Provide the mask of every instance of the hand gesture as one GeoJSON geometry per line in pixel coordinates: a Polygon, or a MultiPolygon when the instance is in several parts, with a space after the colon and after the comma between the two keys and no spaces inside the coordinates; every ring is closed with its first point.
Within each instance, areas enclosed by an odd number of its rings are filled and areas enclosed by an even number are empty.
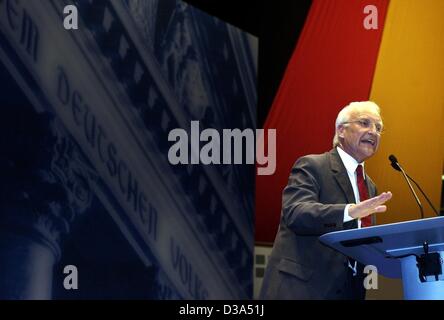
{"type": "Polygon", "coordinates": [[[362,218],[377,212],[385,212],[387,208],[384,203],[392,198],[392,194],[389,190],[388,192],[384,192],[377,196],[366,200],[361,202],[357,204],[350,205],[348,212],[349,216],[355,219],[358,218],[362,218]]]}

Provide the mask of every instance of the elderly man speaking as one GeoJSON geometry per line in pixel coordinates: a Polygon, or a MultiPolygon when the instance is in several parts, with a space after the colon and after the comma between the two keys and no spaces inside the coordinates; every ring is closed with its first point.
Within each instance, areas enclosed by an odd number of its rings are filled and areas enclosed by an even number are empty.
{"type": "Polygon", "coordinates": [[[365,299],[365,290],[363,283],[363,266],[341,254],[321,244],[318,239],[320,235],[334,231],[364,227],[372,224],[372,213],[387,211],[384,203],[392,197],[391,192],[384,192],[378,195],[374,183],[365,173],[364,161],[374,155],[378,148],[383,128],[380,109],[373,101],[351,103],[342,109],[337,116],[332,151],[317,155],[309,155],[299,158],[292,168],[287,185],[283,192],[282,210],[279,228],[274,244],[265,275],[260,296],[263,299],[365,299]]]}

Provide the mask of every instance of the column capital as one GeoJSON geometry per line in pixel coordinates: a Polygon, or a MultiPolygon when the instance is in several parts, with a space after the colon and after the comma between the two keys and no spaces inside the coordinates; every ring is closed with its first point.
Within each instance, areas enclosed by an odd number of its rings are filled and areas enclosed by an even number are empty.
{"type": "Polygon", "coordinates": [[[67,234],[75,217],[86,211],[91,204],[93,197],[90,183],[97,178],[92,167],[82,154],[79,148],[70,137],[59,120],[49,113],[38,113],[31,111],[7,110],[2,124],[0,146],[0,171],[2,178],[0,185],[0,221],[5,233],[20,233],[24,236],[29,236],[39,241],[50,248],[58,260],[60,256],[60,239],[63,234],[67,234]]]}

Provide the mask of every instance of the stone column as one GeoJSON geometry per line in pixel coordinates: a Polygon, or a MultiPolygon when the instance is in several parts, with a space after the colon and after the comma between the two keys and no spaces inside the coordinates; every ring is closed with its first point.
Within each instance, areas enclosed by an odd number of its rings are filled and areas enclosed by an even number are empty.
{"type": "Polygon", "coordinates": [[[38,114],[31,109],[4,108],[0,122],[0,295],[0,299],[51,299],[52,291],[53,268],[61,255],[61,243],[63,236],[69,232],[70,225],[76,216],[86,210],[91,202],[92,195],[89,184],[91,171],[77,148],[54,117],[48,114],[38,114]]]}

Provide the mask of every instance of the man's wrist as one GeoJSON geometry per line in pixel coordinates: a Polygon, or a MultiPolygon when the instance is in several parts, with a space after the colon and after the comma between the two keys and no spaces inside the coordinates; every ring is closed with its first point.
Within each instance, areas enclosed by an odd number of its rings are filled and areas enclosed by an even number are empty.
{"type": "Polygon", "coordinates": [[[350,213],[350,209],[356,205],[357,204],[347,204],[344,210],[344,223],[350,221],[351,221],[355,219],[350,213]]]}

